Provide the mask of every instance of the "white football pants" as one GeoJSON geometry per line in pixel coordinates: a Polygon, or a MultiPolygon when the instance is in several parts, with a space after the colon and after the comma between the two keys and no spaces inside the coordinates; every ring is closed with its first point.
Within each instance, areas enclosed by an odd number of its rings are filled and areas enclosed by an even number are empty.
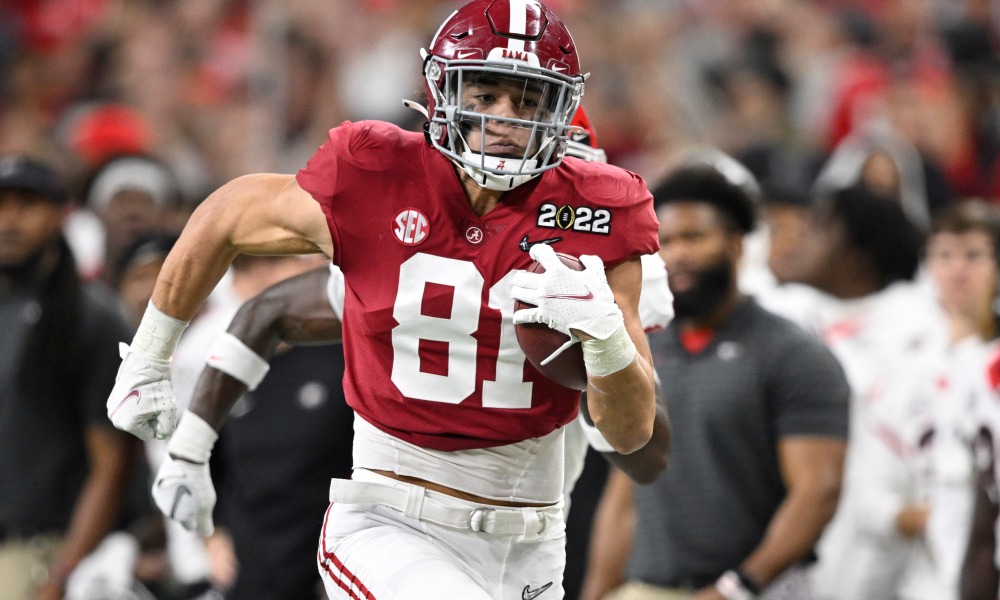
{"type": "Polygon", "coordinates": [[[425,600],[429,598],[472,600],[561,600],[563,596],[562,580],[565,564],[565,525],[561,503],[541,510],[497,507],[469,502],[359,469],[351,481],[333,480],[331,487],[331,503],[324,520],[318,552],[318,566],[329,598],[348,600],[425,600]]]}

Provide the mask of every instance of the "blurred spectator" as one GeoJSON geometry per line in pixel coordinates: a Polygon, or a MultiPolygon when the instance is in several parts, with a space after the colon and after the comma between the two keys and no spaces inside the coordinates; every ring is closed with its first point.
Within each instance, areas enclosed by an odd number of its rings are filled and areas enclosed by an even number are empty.
{"type": "Polygon", "coordinates": [[[299,29],[289,28],[285,35],[285,58],[287,67],[284,71],[287,87],[283,102],[283,116],[280,133],[281,138],[276,157],[277,161],[276,172],[293,173],[310,158],[316,147],[325,141],[327,131],[331,124],[342,120],[336,101],[330,98],[329,89],[333,87],[330,66],[333,61],[318,41],[309,37],[299,29]]]}
{"type": "Polygon", "coordinates": [[[166,257],[176,240],[176,235],[164,233],[156,233],[141,236],[125,249],[118,261],[115,272],[119,275],[113,285],[123,302],[131,320],[133,328],[137,327],[152,295],[153,288],[158,274],[166,257]]]}
{"type": "Polygon", "coordinates": [[[664,331],[649,335],[656,370],[670,404],[674,435],[669,470],[647,486],[633,486],[617,471],[610,476],[592,537],[586,599],[727,598],[809,598],[805,569],[814,545],[837,504],[846,433],[849,389],[841,368],[826,348],[792,323],[767,312],[738,290],[737,277],[744,235],[754,228],[754,208],[746,192],[712,167],[697,164],[679,168],[653,190],[660,223],[660,253],[666,265],[677,317],[664,331]]]}
{"type": "MultiPolygon", "coordinates": [[[[781,144],[827,152],[873,117],[888,118],[958,193],[987,195],[997,156],[996,15],[984,2],[830,2],[775,0],[766,3],[712,2],[623,2],[588,0],[559,2],[592,74],[586,89],[612,160],[651,179],[659,174],[665,156],[690,143],[710,143],[738,156],[755,145],[781,144]]],[[[385,118],[405,126],[417,122],[397,101],[423,90],[418,78],[397,76],[420,58],[399,50],[406,39],[428,36],[451,7],[446,0],[320,2],[316,0],[188,2],[48,0],[40,3],[7,1],[0,8],[6,43],[0,45],[0,146],[57,155],[61,146],[52,144],[53,128],[96,107],[127,107],[148,123],[149,152],[163,159],[177,173],[186,196],[194,197],[241,173],[265,170],[283,172],[324,127],[344,119],[385,118]]]]}
{"type": "Polygon", "coordinates": [[[743,252],[738,267],[741,288],[753,288],[757,279],[761,278],[767,243],[767,232],[756,218],[762,198],[760,186],[756,177],[748,168],[728,154],[715,147],[706,145],[700,145],[686,148],[676,153],[666,164],[667,174],[680,170],[685,170],[696,165],[702,165],[715,170],[725,178],[729,184],[740,189],[752,202],[756,226],[743,237],[743,252]]]}
{"type": "Polygon", "coordinates": [[[1000,461],[996,460],[1000,452],[1000,344],[995,340],[988,345],[983,361],[968,361],[964,372],[967,385],[958,391],[973,399],[966,430],[973,439],[975,477],[973,515],[960,576],[960,596],[962,600],[995,600],[1000,597],[1000,508],[1000,461]]]}
{"type": "Polygon", "coordinates": [[[957,96],[948,57],[940,37],[936,35],[934,9],[931,2],[912,2],[905,0],[890,0],[843,11],[841,15],[843,30],[850,42],[849,50],[840,60],[833,74],[833,103],[827,147],[832,149],[850,134],[863,128],[869,121],[887,118],[916,146],[943,164],[946,171],[961,168],[957,165],[967,158],[971,140],[962,140],[968,131],[958,117],[957,96]],[[946,146],[953,151],[952,157],[942,154],[946,146]]]}
{"type": "Polygon", "coordinates": [[[71,251],[60,231],[68,195],[56,172],[41,162],[13,156],[0,159],[0,321],[4,335],[0,336],[0,474],[0,597],[5,600],[60,599],[68,576],[116,523],[135,447],[132,440],[114,429],[107,420],[104,402],[115,380],[118,341],[127,337],[129,329],[114,299],[97,288],[80,283],[71,251]]]}
{"type": "Polygon", "coordinates": [[[116,281],[119,275],[117,271],[118,264],[125,249],[142,235],[159,231],[168,232],[171,212],[179,209],[180,198],[176,178],[163,164],[153,158],[142,156],[122,156],[114,159],[102,166],[94,175],[87,189],[87,207],[102,221],[104,238],[102,279],[109,283],[116,281]]]}
{"type": "Polygon", "coordinates": [[[152,128],[143,115],[135,109],[122,103],[84,100],[74,104],[63,111],[53,128],[53,133],[65,162],[70,188],[82,192],[95,171],[112,159],[124,155],[148,155],[152,150],[152,128]]]}
{"type": "Polygon", "coordinates": [[[789,104],[792,83],[777,55],[779,41],[776,32],[761,27],[748,32],[741,56],[708,67],[706,74],[712,89],[717,89],[725,107],[714,125],[718,131],[712,134],[719,145],[738,153],[751,149],[795,142],[795,134],[790,121],[791,114],[789,104]]]}
{"type": "Polygon", "coordinates": [[[1000,292],[1000,274],[997,269],[1000,258],[1000,208],[977,199],[966,199],[937,216],[933,222],[926,254],[926,266],[934,285],[937,302],[947,319],[949,326],[949,342],[956,343],[971,337],[983,341],[991,341],[1000,335],[997,311],[997,297],[1000,292]]]}
{"type": "Polygon", "coordinates": [[[962,195],[1000,199],[1000,104],[1000,17],[995,3],[988,0],[966,0],[960,3],[949,3],[940,23],[940,32],[953,65],[964,120],[968,125],[968,135],[975,146],[974,162],[970,165],[967,182],[959,190],[962,195]]]}
{"type": "Polygon", "coordinates": [[[68,126],[68,145],[88,170],[94,170],[117,156],[145,154],[150,151],[151,143],[149,127],[142,115],[129,107],[120,104],[106,103],[82,108],[68,126]]]}
{"type": "Polygon", "coordinates": [[[997,250],[1000,246],[1000,218],[994,207],[970,199],[939,214],[933,222],[926,255],[926,267],[946,326],[941,336],[929,339],[918,351],[907,356],[884,399],[872,408],[870,445],[863,452],[866,462],[863,511],[869,515],[870,535],[901,539],[909,548],[909,563],[895,596],[902,600],[957,600],[959,595],[959,572],[972,515],[972,484],[971,427],[966,426],[970,406],[966,383],[961,380],[969,364],[982,364],[984,344],[997,337],[997,316],[994,306],[998,289],[997,250]]]}
{"type": "Polygon", "coordinates": [[[354,8],[340,17],[349,19],[353,24],[332,41],[337,61],[334,71],[333,87],[344,118],[353,120],[368,119],[382,119],[412,130],[419,130],[424,120],[418,113],[402,106],[400,98],[414,98],[425,91],[426,83],[418,73],[422,56],[414,50],[430,39],[440,24],[460,3],[437,0],[411,0],[404,2],[396,0],[356,0],[354,8]]]}
{"type": "Polygon", "coordinates": [[[740,286],[743,291],[753,295],[764,308],[772,310],[796,322],[803,320],[795,314],[805,309],[792,309],[793,299],[801,297],[808,302],[807,294],[797,294],[788,280],[789,263],[794,261],[805,230],[811,199],[809,191],[822,164],[822,158],[818,153],[785,145],[751,147],[739,159],[760,183],[759,229],[745,239],[745,263],[740,275],[740,286]]]}
{"type": "Polygon", "coordinates": [[[64,111],[75,102],[95,92],[94,86],[99,79],[94,72],[99,59],[96,50],[102,29],[112,12],[110,0],[48,0],[44,2],[26,2],[20,1],[0,3],[0,21],[6,25],[16,48],[6,65],[7,70],[0,79],[4,81],[0,98],[0,153],[27,152],[53,159],[59,158],[58,147],[53,138],[53,128],[64,111]]]}
{"type": "Polygon", "coordinates": [[[905,551],[897,545],[891,546],[864,533],[867,515],[858,507],[864,472],[867,466],[862,450],[870,430],[865,424],[869,414],[892,387],[894,367],[942,332],[943,324],[930,316],[937,314],[929,294],[911,281],[917,273],[922,237],[917,227],[909,221],[900,202],[877,195],[862,187],[850,187],[814,199],[800,247],[787,265],[788,281],[810,285],[815,291],[805,324],[829,346],[844,368],[852,388],[850,437],[841,498],[837,514],[820,541],[815,592],[818,598],[890,598],[905,563],[905,551]]]}
{"type": "Polygon", "coordinates": [[[768,247],[766,263],[767,269],[777,285],[789,283],[789,265],[794,259],[794,254],[803,241],[808,215],[808,197],[804,194],[793,191],[767,187],[763,193],[762,218],[767,228],[767,243],[768,247]]]}
{"type": "Polygon", "coordinates": [[[880,195],[900,202],[910,221],[925,231],[929,226],[930,216],[952,201],[948,196],[929,196],[927,192],[925,171],[928,167],[914,147],[885,121],[873,121],[844,139],[836,148],[818,176],[816,183],[816,193],[827,194],[832,191],[856,185],[863,185],[880,195]]]}

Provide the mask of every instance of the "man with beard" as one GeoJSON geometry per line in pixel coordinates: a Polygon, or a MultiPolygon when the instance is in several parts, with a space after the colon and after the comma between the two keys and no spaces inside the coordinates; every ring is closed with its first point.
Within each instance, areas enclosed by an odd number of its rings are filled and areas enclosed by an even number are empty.
{"type": "Polygon", "coordinates": [[[81,284],[70,249],[60,232],[68,194],[55,173],[43,163],[19,157],[0,157],[0,396],[0,600],[59,599],[70,574],[116,522],[135,442],[107,422],[103,402],[113,385],[118,362],[118,341],[130,331],[112,295],[81,284]]]}
{"type": "Polygon", "coordinates": [[[847,432],[849,389],[843,371],[828,349],[796,325],[765,310],[737,289],[737,275],[744,235],[754,229],[754,205],[745,191],[712,166],[690,165],[677,169],[653,191],[660,226],[659,239],[674,299],[675,319],[664,331],[649,335],[655,367],[671,405],[673,440],[670,469],[649,486],[635,486],[619,472],[610,476],[595,522],[585,599],[675,599],[809,598],[804,565],[811,560],[813,547],[836,508],[847,432]]]}

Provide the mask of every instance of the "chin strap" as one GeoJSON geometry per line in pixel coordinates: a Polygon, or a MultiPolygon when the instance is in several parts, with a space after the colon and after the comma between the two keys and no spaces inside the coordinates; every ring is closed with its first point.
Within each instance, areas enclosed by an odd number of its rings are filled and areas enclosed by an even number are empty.
{"type": "Polygon", "coordinates": [[[430,134],[430,124],[431,126],[429,115],[425,106],[411,100],[406,99],[402,99],[402,103],[404,107],[417,111],[425,118],[422,128],[426,144],[433,145],[430,134]]]}
{"type": "Polygon", "coordinates": [[[404,107],[415,110],[423,115],[425,119],[429,120],[429,115],[425,106],[416,102],[407,99],[403,99],[402,103],[404,107]]]}
{"type": "Polygon", "coordinates": [[[463,162],[457,164],[483,188],[499,191],[508,191],[536,177],[540,173],[516,174],[524,169],[533,170],[538,162],[534,159],[520,160],[522,159],[505,158],[482,154],[471,150],[467,147],[462,154],[463,162]],[[502,170],[505,173],[493,173],[483,168],[502,170]]]}

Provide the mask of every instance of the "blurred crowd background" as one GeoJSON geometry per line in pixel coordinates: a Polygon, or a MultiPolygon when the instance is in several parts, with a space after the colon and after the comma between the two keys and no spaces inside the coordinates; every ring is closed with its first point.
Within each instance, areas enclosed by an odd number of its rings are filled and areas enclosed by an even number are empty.
{"type": "MultiPolygon", "coordinates": [[[[790,185],[806,186],[812,167],[851,135],[890,131],[918,164],[930,206],[937,207],[958,196],[997,196],[1000,191],[1000,5],[987,0],[555,0],[550,3],[574,34],[588,79],[585,102],[610,161],[653,180],[662,174],[669,156],[686,145],[708,143],[743,160],[764,180],[773,171],[784,172],[790,185]]],[[[263,171],[293,172],[303,164],[330,127],[346,119],[382,119],[415,128],[420,117],[399,102],[423,94],[418,48],[427,46],[437,26],[459,3],[441,0],[5,0],[0,3],[0,153],[29,152],[56,161],[71,177],[80,200],[95,169],[113,154],[143,152],[163,160],[178,177],[184,202],[195,203],[222,182],[241,174],[263,171]]]]}

